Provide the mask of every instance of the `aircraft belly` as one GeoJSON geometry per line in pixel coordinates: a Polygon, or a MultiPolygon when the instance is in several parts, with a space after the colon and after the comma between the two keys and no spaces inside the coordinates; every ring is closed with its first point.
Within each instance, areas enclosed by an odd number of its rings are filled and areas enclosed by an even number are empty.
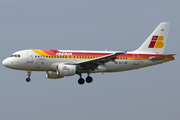
{"type": "Polygon", "coordinates": [[[139,61],[139,64],[134,64],[134,61],[132,60],[128,60],[130,61],[117,61],[116,65],[114,62],[110,62],[106,64],[106,68],[108,69],[107,72],[112,72],[125,71],[135,69],[141,68],[153,65],[159,64],[164,62],[166,61],[162,61],[152,62],[148,60],[143,60],[139,61]]]}
{"type": "Polygon", "coordinates": [[[107,67],[105,66],[99,65],[101,66],[97,66],[99,67],[93,71],[95,72],[105,72],[109,69],[105,68],[107,67]]]}
{"type": "Polygon", "coordinates": [[[122,71],[126,70],[131,69],[132,65],[132,61],[116,61],[116,63],[114,62],[110,62],[106,64],[107,66],[105,67],[109,70],[106,72],[117,72],[115,71],[119,72],[117,71],[122,71]]]}

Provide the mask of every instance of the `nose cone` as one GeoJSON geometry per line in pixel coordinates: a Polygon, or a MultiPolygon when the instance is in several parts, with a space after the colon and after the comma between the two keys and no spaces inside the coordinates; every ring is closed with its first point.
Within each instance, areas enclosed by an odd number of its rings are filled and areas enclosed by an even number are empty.
{"type": "Polygon", "coordinates": [[[9,64],[7,59],[3,60],[2,64],[6,67],[8,67],[8,63],[9,64]]]}
{"type": "Polygon", "coordinates": [[[5,67],[13,69],[19,69],[19,61],[17,60],[15,60],[11,58],[6,58],[2,63],[5,67]]]}

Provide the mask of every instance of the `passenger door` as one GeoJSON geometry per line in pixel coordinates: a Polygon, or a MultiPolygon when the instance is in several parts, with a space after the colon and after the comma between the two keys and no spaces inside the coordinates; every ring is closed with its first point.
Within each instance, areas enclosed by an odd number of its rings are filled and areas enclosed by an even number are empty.
{"type": "Polygon", "coordinates": [[[33,53],[30,51],[28,51],[27,54],[27,62],[32,63],[33,61],[33,53]]]}

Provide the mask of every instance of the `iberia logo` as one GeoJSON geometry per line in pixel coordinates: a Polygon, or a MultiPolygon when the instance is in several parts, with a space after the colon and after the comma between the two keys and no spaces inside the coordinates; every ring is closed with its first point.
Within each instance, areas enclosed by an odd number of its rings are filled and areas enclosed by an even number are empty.
{"type": "Polygon", "coordinates": [[[164,38],[163,36],[153,36],[150,43],[148,48],[163,48],[164,44],[163,42],[164,38]]]}

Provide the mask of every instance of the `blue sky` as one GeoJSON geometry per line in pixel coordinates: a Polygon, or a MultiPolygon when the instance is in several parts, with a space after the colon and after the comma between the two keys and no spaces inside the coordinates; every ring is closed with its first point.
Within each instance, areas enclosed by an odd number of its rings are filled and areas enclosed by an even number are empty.
{"type": "MultiPolygon", "coordinates": [[[[78,75],[56,80],[47,79],[44,72],[32,72],[31,80],[30,84],[25,82],[27,75],[26,71],[18,71],[5,68],[1,63],[0,69],[1,73],[0,88],[0,119],[5,120],[16,120],[23,119],[30,120],[69,119],[67,120],[76,119],[83,120],[102,119],[106,120],[113,119],[153,120],[179,120],[180,102],[179,71],[179,53],[180,49],[179,44],[180,12],[180,0],[153,0],[149,1],[143,0],[130,0],[126,1],[112,0],[89,0],[85,1],[81,0],[60,0],[30,0],[32,1],[24,0],[0,0],[0,39],[1,61],[16,51],[33,48],[44,49],[88,50],[128,50],[132,51],[138,48],[158,25],[161,22],[171,22],[171,26],[166,46],[165,53],[177,53],[174,61],[158,65],[131,71],[112,73],[106,73],[103,75],[100,73],[90,75],[95,79],[92,83],[81,86],[77,84],[78,75]]],[[[86,77],[86,73],[82,76],[86,77]]]]}

